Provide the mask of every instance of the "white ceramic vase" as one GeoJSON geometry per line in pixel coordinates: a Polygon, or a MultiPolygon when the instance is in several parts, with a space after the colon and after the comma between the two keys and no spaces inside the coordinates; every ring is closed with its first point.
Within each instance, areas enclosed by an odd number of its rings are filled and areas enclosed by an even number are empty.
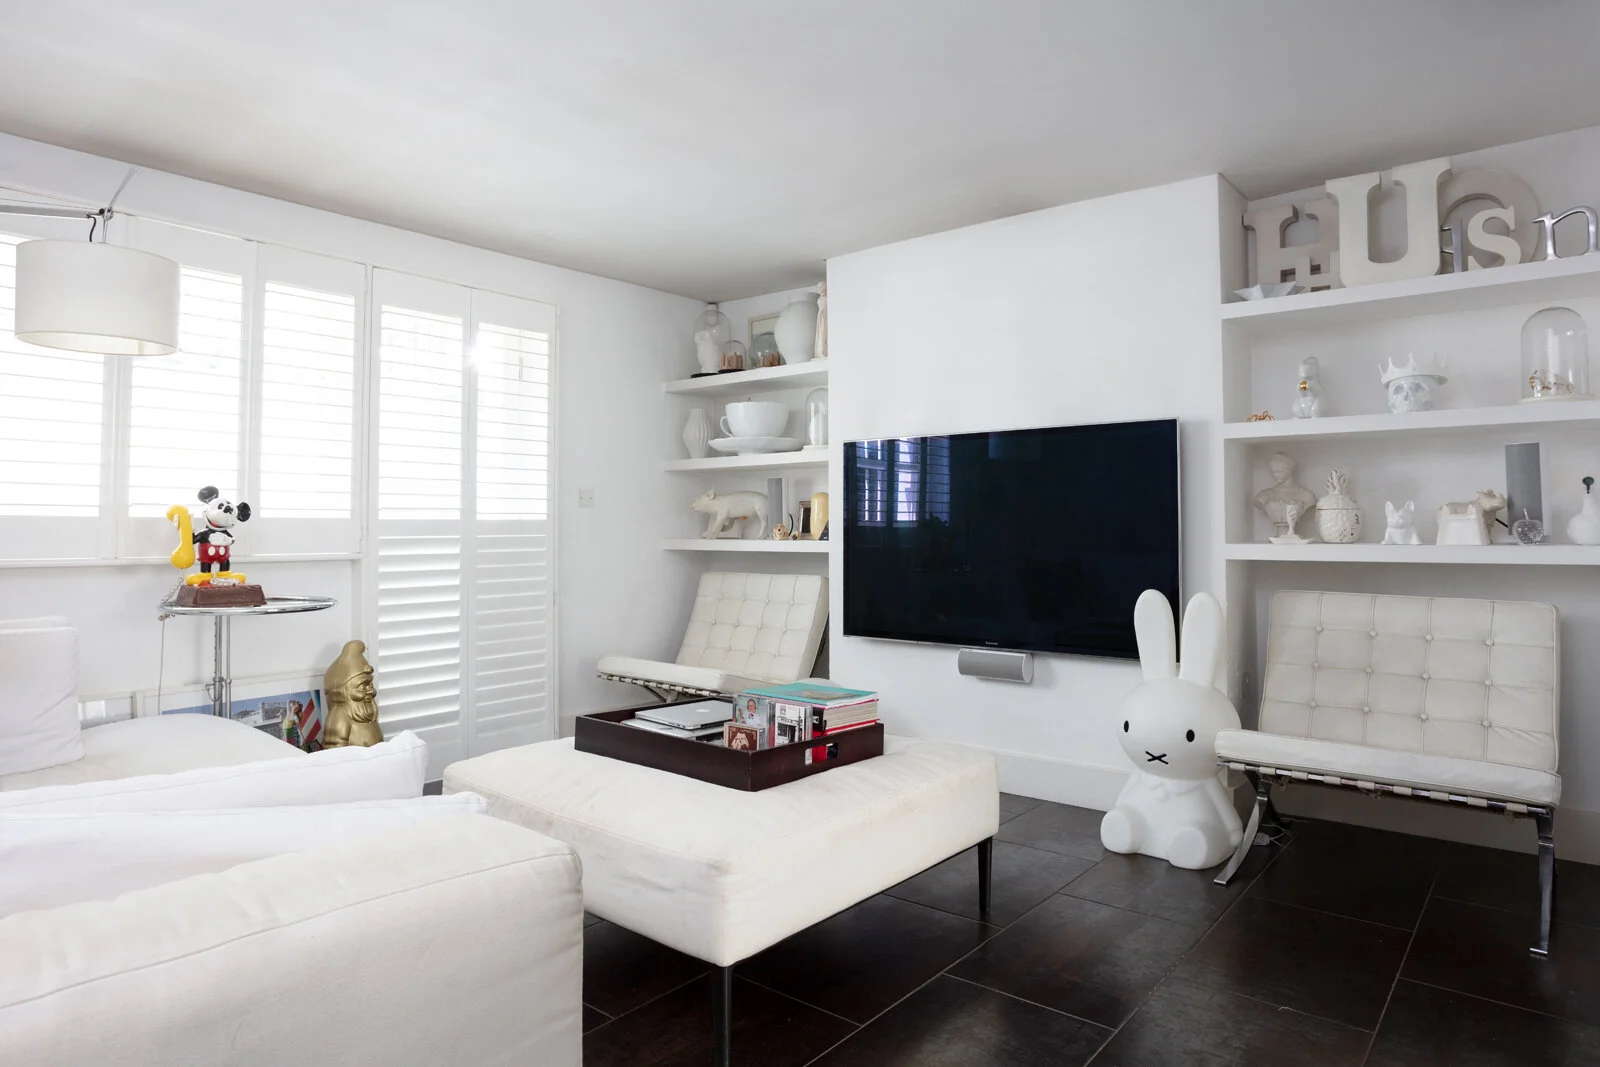
{"type": "Polygon", "coordinates": [[[682,436],[689,457],[695,459],[706,459],[709,454],[709,441],[713,435],[706,410],[702,408],[694,408],[689,414],[682,436]]]}
{"type": "Polygon", "coordinates": [[[796,364],[810,361],[814,356],[817,332],[818,308],[818,293],[807,293],[794,298],[781,312],[774,330],[775,339],[786,364],[796,364]]]}
{"type": "Polygon", "coordinates": [[[1362,527],[1362,518],[1359,506],[1351,493],[1348,478],[1341,471],[1331,470],[1326,485],[1326,494],[1318,500],[1316,508],[1318,531],[1325,542],[1335,544],[1353,543],[1359,540],[1362,527]]]}

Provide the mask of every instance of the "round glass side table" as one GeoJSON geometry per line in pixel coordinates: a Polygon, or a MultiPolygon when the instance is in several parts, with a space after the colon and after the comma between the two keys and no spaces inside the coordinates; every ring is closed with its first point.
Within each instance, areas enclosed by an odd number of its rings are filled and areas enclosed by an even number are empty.
{"type": "Polygon", "coordinates": [[[212,703],[212,714],[231,718],[231,619],[236,616],[275,615],[324,610],[337,604],[335,598],[308,596],[267,596],[265,604],[257,606],[221,607],[180,606],[170,601],[162,603],[160,619],[172,616],[212,616],[214,625],[214,671],[212,680],[207,687],[212,703]]]}

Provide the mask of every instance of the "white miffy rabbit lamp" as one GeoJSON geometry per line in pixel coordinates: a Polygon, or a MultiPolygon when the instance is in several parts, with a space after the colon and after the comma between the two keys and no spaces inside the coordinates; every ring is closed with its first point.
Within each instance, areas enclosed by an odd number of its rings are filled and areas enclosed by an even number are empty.
{"type": "Polygon", "coordinates": [[[1226,661],[1223,612],[1215,598],[1203,592],[1192,597],[1183,617],[1183,661],[1180,669],[1171,608],[1162,593],[1147,589],[1137,601],[1133,617],[1144,678],[1122,703],[1119,741],[1136,769],[1101,825],[1102,844],[1117,853],[1139,853],[1165,859],[1179,868],[1204,869],[1223,862],[1237,847],[1244,833],[1241,821],[1224,786],[1216,763],[1215,739],[1219,730],[1240,728],[1239,716],[1222,688],[1226,661]]]}

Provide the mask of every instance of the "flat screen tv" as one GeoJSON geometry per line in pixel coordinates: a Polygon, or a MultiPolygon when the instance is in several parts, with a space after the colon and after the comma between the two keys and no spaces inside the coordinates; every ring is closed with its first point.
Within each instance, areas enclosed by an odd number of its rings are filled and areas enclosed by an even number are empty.
{"type": "Polygon", "coordinates": [[[1043,652],[1137,659],[1132,610],[1140,592],[1154,587],[1178,607],[1180,575],[1179,451],[1176,419],[850,442],[844,445],[843,571],[845,635],[1043,652]]]}

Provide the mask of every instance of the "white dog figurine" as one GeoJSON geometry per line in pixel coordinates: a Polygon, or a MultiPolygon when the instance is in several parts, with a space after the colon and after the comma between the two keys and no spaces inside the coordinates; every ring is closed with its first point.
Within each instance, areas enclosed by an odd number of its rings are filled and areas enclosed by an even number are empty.
{"type": "Polygon", "coordinates": [[[1164,859],[1179,868],[1202,869],[1219,864],[1237,848],[1244,831],[1216,763],[1215,737],[1222,729],[1238,729],[1241,721],[1229,699],[1220,689],[1225,659],[1223,612],[1215,598],[1202,592],[1191,599],[1183,619],[1183,663],[1179,669],[1171,608],[1162,593],[1147,589],[1135,606],[1135,626],[1144,679],[1123,702],[1119,741],[1136,768],[1113,808],[1102,818],[1102,844],[1117,853],[1139,853],[1164,859]]]}
{"type": "Polygon", "coordinates": [[[1390,502],[1386,501],[1387,528],[1382,543],[1386,545],[1421,545],[1421,539],[1415,528],[1415,502],[1408,500],[1403,507],[1397,508],[1390,502]]]}
{"type": "Polygon", "coordinates": [[[719,493],[714,490],[708,490],[690,504],[691,509],[710,515],[706,531],[701,535],[702,539],[716,539],[731,528],[735,522],[755,518],[758,525],[755,537],[759,538],[765,536],[768,522],[768,497],[763,493],[751,491],[739,491],[719,493]]]}

